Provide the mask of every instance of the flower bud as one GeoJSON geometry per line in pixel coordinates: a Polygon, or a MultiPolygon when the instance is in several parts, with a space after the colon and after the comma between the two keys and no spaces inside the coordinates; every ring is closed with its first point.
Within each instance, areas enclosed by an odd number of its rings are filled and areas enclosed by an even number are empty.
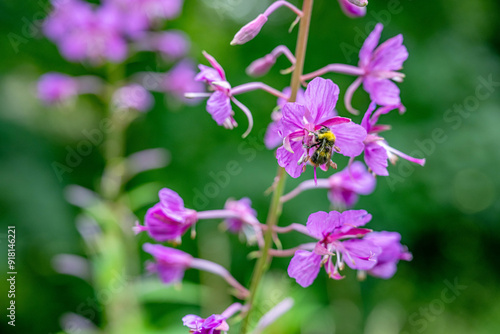
{"type": "Polygon", "coordinates": [[[348,16],[353,18],[358,17],[362,17],[366,15],[366,7],[362,7],[355,5],[349,0],[339,0],[339,3],[344,14],[348,16]]]}
{"type": "Polygon", "coordinates": [[[249,76],[257,77],[265,75],[271,68],[275,63],[276,62],[276,58],[269,54],[264,57],[258,59],[254,61],[247,67],[246,72],[249,76]]]}
{"type": "Polygon", "coordinates": [[[266,23],[268,19],[264,14],[260,14],[257,18],[247,24],[238,31],[234,37],[230,44],[233,45],[239,45],[244,44],[256,37],[256,36],[260,31],[265,23],[266,23]]]}

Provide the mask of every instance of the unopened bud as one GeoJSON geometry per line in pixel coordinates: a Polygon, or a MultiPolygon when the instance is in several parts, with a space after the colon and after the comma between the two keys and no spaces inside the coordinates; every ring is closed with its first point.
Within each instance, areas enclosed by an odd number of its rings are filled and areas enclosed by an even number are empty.
{"type": "Polygon", "coordinates": [[[339,0],[339,3],[344,14],[348,16],[353,18],[358,17],[362,17],[366,15],[366,7],[361,7],[352,3],[352,1],[348,0],[339,0]]]}
{"type": "Polygon", "coordinates": [[[256,37],[257,34],[259,33],[263,26],[268,20],[266,16],[261,13],[257,18],[250,22],[240,29],[234,37],[230,44],[233,45],[239,45],[244,44],[249,41],[256,37]]]}
{"type": "Polygon", "coordinates": [[[249,76],[251,76],[256,77],[265,75],[271,68],[275,63],[276,59],[271,55],[266,55],[266,56],[258,59],[254,61],[247,67],[246,72],[249,76]]]}

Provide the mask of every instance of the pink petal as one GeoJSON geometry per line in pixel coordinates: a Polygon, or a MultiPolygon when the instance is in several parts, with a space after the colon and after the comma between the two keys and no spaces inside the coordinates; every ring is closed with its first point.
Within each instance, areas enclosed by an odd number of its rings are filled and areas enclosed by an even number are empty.
{"type": "Polygon", "coordinates": [[[294,256],[291,260],[288,268],[288,272],[289,276],[296,279],[297,283],[303,287],[308,287],[313,283],[319,272],[321,267],[321,256],[317,254],[308,251],[302,250],[296,251],[294,256]]]}
{"type": "Polygon", "coordinates": [[[351,122],[351,119],[337,116],[324,121],[315,127],[315,130],[318,130],[322,128],[322,126],[331,127],[335,125],[337,125],[351,122]]]}
{"type": "Polygon", "coordinates": [[[395,83],[388,79],[379,79],[369,76],[364,80],[363,85],[364,89],[369,93],[372,101],[379,105],[386,106],[397,105],[401,104],[400,95],[400,91],[395,83]]]}
{"type": "Polygon", "coordinates": [[[298,162],[302,157],[304,153],[304,149],[300,142],[291,142],[291,147],[294,152],[293,154],[287,150],[282,146],[277,149],[276,155],[279,165],[284,168],[291,177],[296,178],[301,175],[303,170],[302,166],[303,164],[298,165],[298,162]]]}
{"type": "Polygon", "coordinates": [[[308,84],[305,94],[305,99],[306,105],[311,114],[311,118],[309,122],[314,124],[318,124],[327,119],[331,118],[335,115],[333,111],[337,102],[339,94],[339,87],[330,80],[317,77],[308,84]]]}
{"type": "Polygon", "coordinates": [[[388,159],[387,151],[382,147],[376,143],[366,145],[364,159],[367,165],[374,173],[378,175],[385,176],[389,175],[387,170],[388,164],[387,158],[388,159]]]}
{"type": "Polygon", "coordinates": [[[372,59],[370,66],[371,70],[392,71],[397,71],[402,69],[404,61],[408,58],[408,52],[406,48],[403,44],[403,37],[401,34],[389,39],[380,45],[375,52],[372,59]]]}
{"type": "Polygon", "coordinates": [[[351,157],[355,157],[359,155],[363,152],[364,148],[364,144],[363,142],[367,135],[366,131],[363,127],[352,122],[341,124],[332,126],[331,129],[336,136],[335,145],[340,148],[340,154],[351,157]]]}
{"type": "Polygon", "coordinates": [[[202,53],[209,62],[214,69],[218,72],[223,81],[227,80],[226,79],[225,73],[221,65],[216,61],[214,57],[207,53],[208,52],[203,51],[202,53]]]}
{"type": "Polygon", "coordinates": [[[207,102],[207,111],[211,114],[213,119],[217,122],[218,125],[223,125],[225,120],[232,115],[232,110],[231,103],[229,97],[227,97],[225,93],[220,91],[215,91],[210,97],[207,102]]]}
{"type": "Polygon", "coordinates": [[[359,56],[360,61],[359,62],[359,67],[363,68],[367,67],[369,64],[373,53],[380,39],[381,33],[383,29],[383,25],[380,23],[378,23],[370,34],[365,41],[360,51],[359,56]]]}
{"type": "Polygon", "coordinates": [[[341,214],[336,211],[332,211],[329,213],[320,211],[310,215],[306,225],[308,230],[310,234],[318,239],[322,239],[326,233],[332,232],[335,228],[341,226],[341,214]]]}
{"type": "Polygon", "coordinates": [[[304,116],[307,111],[306,107],[300,104],[296,103],[286,103],[282,111],[282,117],[279,123],[280,132],[282,137],[286,136],[293,132],[304,129],[303,120],[304,116]]]}

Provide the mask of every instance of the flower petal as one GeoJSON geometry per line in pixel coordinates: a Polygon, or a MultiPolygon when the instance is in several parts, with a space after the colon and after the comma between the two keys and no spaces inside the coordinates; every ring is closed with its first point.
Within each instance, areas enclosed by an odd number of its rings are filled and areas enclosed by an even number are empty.
{"type": "Polygon", "coordinates": [[[223,81],[227,80],[226,79],[225,73],[221,65],[216,61],[214,57],[209,54],[205,51],[202,52],[202,53],[209,62],[212,67],[217,71],[223,81]]]}
{"type": "Polygon", "coordinates": [[[342,242],[342,244],[345,249],[342,253],[344,254],[344,261],[350,268],[360,270],[370,270],[376,265],[377,261],[376,262],[377,257],[381,252],[381,248],[377,246],[370,241],[362,239],[353,239],[342,242]]]}
{"type": "Polygon", "coordinates": [[[283,108],[282,113],[282,117],[279,123],[279,128],[280,134],[283,138],[289,134],[296,131],[304,129],[303,120],[305,115],[307,111],[306,107],[300,104],[296,103],[286,103],[283,108]]]}
{"type": "Polygon", "coordinates": [[[319,272],[321,267],[321,256],[317,254],[307,251],[303,250],[299,250],[295,252],[294,258],[293,256],[288,267],[288,272],[289,276],[296,279],[297,283],[303,287],[308,287],[313,283],[319,272]]]}
{"type": "Polygon", "coordinates": [[[406,48],[403,44],[403,37],[401,34],[389,39],[380,45],[374,53],[371,64],[370,63],[371,70],[396,71],[402,69],[404,61],[408,58],[408,52],[406,48]]]}
{"type": "Polygon", "coordinates": [[[336,115],[333,111],[337,102],[339,94],[339,87],[330,80],[317,77],[308,84],[305,94],[305,102],[307,107],[311,114],[311,119],[308,119],[309,123],[318,124],[327,119],[331,118],[336,115]]]}
{"type": "Polygon", "coordinates": [[[366,39],[360,51],[359,56],[360,61],[359,62],[359,66],[363,68],[368,66],[373,53],[380,39],[381,33],[383,29],[383,25],[380,23],[378,23],[370,34],[366,39]]]}
{"type": "Polygon", "coordinates": [[[305,151],[300,142],[291,142],[291,147],[294,153],[290,152],[282,146],[277,149],[276,155],[279,165],[284,168],[291,177],[295,178],[299,177],[302,173],[303,168],[302,167],[303,164],[297,164],[302,157],[305,151]]]}
{"type": "Polygon", "coordinates": [[[401,104],[400,93],[399,89],[395,83],[388,79],[379,79],[369,76],[363,81],[363,87],[370,95],[371,100],[377,104],[382,106],[386,106],[397,105],[401,104]]]}
{"type": "Polygon", "coordinates": [[[336,211],[326,212],[320,211],[310,215],[306,225],[308,230],[310,234],[318,239],[323,239],[326,234],[331,232],[337,227],[341,226],[341,214],[336,211]]]}
{"type": "Polygon", "coordinates": [[[367,165],[376,175],[385,176],[389,175],[387,170],[388,164],[388,160],[387,162],[388,157],[386,149],[381,146],[375,142],[376,143],[367,144],[364,153],[364,159],[367,165]]]}
{"type": "Polygon", "coordinates": [[[232,109],[230,99],[224,92],[220,91],[215,91],[210,97],[207,102],[207,108],[206,106],[207,111],[211,114],[213,119],[217,122],[218,125],[223,125],[226,119],[232,116],[232,109]]]}
{"type": "Polygon", "coordinates": [[[335,143],[340,149],[340,154],[351,157],[355,157],[359,155],[363,152],[364,146],[363,142],[366,137],[367,133],[363,127],[352,122],[341,124],[331,126],[331,130],[334,134],[336,138],[335,143]]]}

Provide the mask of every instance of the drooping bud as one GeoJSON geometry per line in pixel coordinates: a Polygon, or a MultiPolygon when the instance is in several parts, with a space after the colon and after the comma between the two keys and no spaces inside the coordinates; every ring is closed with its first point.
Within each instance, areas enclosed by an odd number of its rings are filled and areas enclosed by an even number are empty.
{"type": "Polygon", "coordinates": [[[256,36],[260,31],[265,23],[267,22],[268,18],[264,14],[260,14],[257,18],[247,24],[238,31],[234,37],[230,44],[233,45],[239,45],[244,44],[256,37],[256,36]]]}
{"type": "Polygon", "coordinates": [[[267,55],[254,61],[247,67],[246,72],[249,76],[251,76],[256,77],[265,75],[271,68],[274,64],[275,64],[276,60],[274,56],[270,54],[267,55]]]}
{"type": "Polygon", "coordinates": [[[362,17],[366,15],[366,7],[361,7],[352,3],[352,1],[348,0],[339,0],[339,3],[341,8],[345,15],[346,15],[353,18],[358,17],[362,17]]]}

